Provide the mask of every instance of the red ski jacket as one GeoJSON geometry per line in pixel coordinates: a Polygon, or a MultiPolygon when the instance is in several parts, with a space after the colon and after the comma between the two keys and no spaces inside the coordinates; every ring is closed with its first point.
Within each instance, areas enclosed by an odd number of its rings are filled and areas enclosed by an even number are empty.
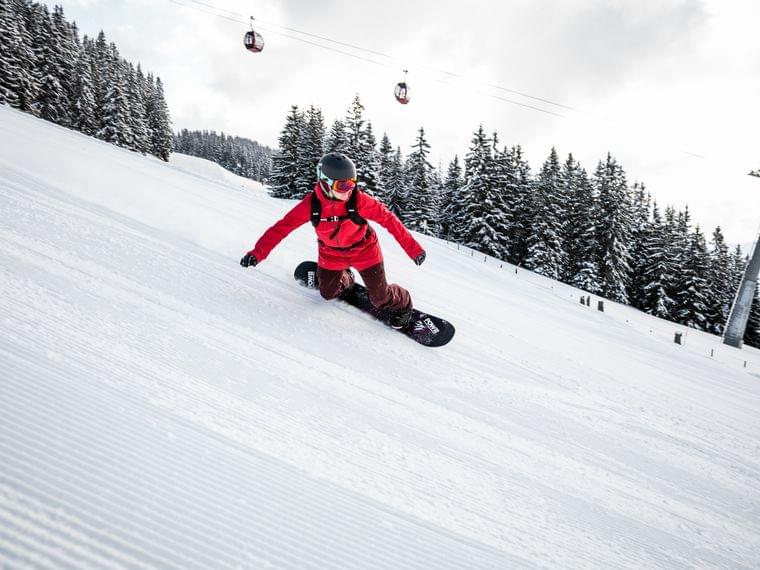
{"type": "MultiPolygon", "coordinates": [[[[360,271],[382,262],[383,258],[376,233],[370,224],[360,225],[347,218],[337,221],[321,221],[315,229],[318,240],[318,265],[326,269],[339,270],[352,266],[360,271]]],[[[423,249],[401,222],[383,203],[361,191],[357,197],[356,210],[361,217],[369,221],[377,222],[391,233],[408,256],[413,259],[423,253],[423,249]]],[[[275,247],[288,235],[303,224],[311,221],[311,193],[309,193],[282,218],[264,233],[250,252],[259,262],[264,260],[275,247]]],[[[320,201],[322,209],[321,218],[340,217],[347,217],[346,202],[328,199],[316,185],[314,191],[320,201]]]]}

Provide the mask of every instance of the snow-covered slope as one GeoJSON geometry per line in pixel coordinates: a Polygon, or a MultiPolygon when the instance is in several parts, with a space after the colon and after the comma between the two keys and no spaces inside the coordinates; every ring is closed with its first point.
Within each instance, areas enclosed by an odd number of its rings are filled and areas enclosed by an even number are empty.
{"type": "Polygon", "coordinates": [[[233,176],[204,161],[175,155],[169,164],[136,155],[0,107],[0,566],[47,568],[622,568],[760,567],[760,358],[757,351],[728,349],[714,337],[689,330],[682,347],[671,342],[678,327],[608,302],[604,313],[581,305],[576,290],[421,236],[429,255],[425,266],[415,267],[386,233],[381,232],[389,277],[409,287],[418,306],[451,319],[458,335],[445,349],[423,348],[338,302],[326,302],[291,279],[296,262],[315,256],[314,232],[307,226],[292,234],[258,269],[242,270],[237,262],[262,231],[292,205],[269,197],[259,185],[233,176]]]}

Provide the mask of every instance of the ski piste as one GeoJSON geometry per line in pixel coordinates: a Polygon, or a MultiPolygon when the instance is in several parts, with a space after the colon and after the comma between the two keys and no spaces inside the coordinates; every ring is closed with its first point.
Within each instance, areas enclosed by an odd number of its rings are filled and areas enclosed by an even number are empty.
{"type": "MultiPolygon", "coordinates": [[[[453,337],[455,333],[455,327],[447,321],[439,317],[413,309],[410,324],[402,329],[394,329],[422,345],[430,347],[438,347],[446,345],[453,337]]],[[[390,328],[389,313],[373,306],[370,301],[367,289],[359,283],[355,283],[352,297],[343,301],[372,316],[390,328]]],[[[318,264],[313,261],[304,261],[298,265],[294,273],[294,278],[305,287],[312,289],[319,289],[317,273],[318,264]]]]}

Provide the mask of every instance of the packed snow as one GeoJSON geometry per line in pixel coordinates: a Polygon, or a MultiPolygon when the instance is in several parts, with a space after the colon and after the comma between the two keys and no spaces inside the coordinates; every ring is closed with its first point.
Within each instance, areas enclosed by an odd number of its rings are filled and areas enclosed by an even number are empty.
{"type": "Polygon", "coordinates": [[[386,232],[380,230],[388,277],[410,289],[417,307],[449,319],[458,329],[447,347],[426,349],[338,301],[329,302],[292,280],[294,266],[316,255],[313,230],[307,224],[289,237],[257,269],[241,269],[237,260],[294,203],[270,198],[259,184],[235,176],[206,161],[174,154],[169,164],[132,153],[0,106],[0,568],[422,568],[760,568],[760,351],[725,347],[717,337],[682,328],[613,303],[582,305],[580,291],[435,239],[419,236],[429,259],[417,268],[386,232]]]}

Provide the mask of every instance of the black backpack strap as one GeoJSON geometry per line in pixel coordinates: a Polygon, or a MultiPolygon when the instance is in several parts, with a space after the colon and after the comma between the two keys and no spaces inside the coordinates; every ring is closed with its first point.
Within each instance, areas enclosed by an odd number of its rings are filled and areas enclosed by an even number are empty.
{"type": "Polygon", "coordinates": [[[358,225],[363,225],[367,224],[367,220],[363,218],[358,214],[357,207],[357,203],[358,195],[361,191],[357,188],[355,188],[348,200],[346,205],[348,216],[352,221],[358,225]]]}
{"type": "MultiPolygon", "coordinates": [[[[357,196],[360,191],[358,188],[354,190],[346,203],[348,218],[358,225],[363,225],[367,224],[367,220],[363,218],[358,214],[357,207],[357,196]]],[[[322,208],[321,203],[315,189],[311,195],[311,222],[315,229],[322,220],[321,215],[322,208]]],[[[347,217],[336,217],[324,219],[324,221],[339,221],[347,217]]]]}
{"type": "Polygon", "coordinates": [[[311,196],[311,221],[312,225],[316,228],[320,222],[321,214],[321,202],[316,194],[316,190],[313,190],[311,196]]]}

